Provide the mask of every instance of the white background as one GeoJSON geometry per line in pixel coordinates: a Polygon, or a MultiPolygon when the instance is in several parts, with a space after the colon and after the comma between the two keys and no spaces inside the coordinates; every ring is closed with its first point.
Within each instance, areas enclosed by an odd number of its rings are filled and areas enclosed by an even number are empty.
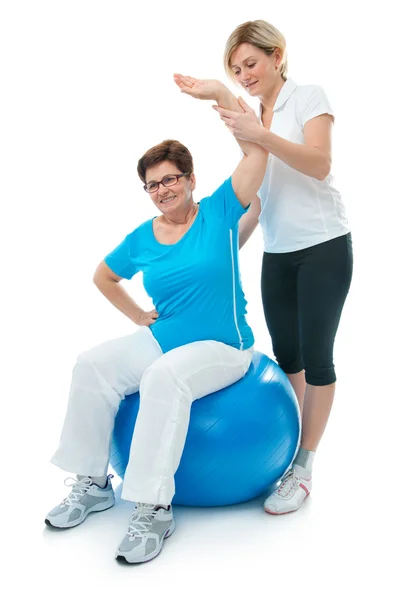
{"type": "MultiPolygon", "coordinates": [[[[0,16],[1,104],[1,251],[2,437],[3,472],[1,541],[7,598],[31,594],[47,598],[85,597],[89,591],[96,597],[170,598],[269,597],[295,598],[395,596],[399,495],[397,449],[399,421],[398,357],[399,353],[398,286],[398,119],[397,74],[399,57],[397,22],[388,2],[257,1],[249,2],[174,2],[34,1],[2,0],[0,16]],[[181,95],[172,78],[174,72],[227,81],[221,64],[226,38],[240,22],[265,18],[281,30],[288,41],[289,75],[299,84],[322,84],[336,112],[333,173],[344,200],[353,231],[355,266],[352,289],[344,311],[336,345],[337,396],[330,422],[314,464],[314,491],[298,514],[271,518],[262,511],[262,499],[227,509],[176,509],[177,529],[156,561],[137,567],[123,568],[113,560],[114,549],[124,534],[130,512],[130,504],[122,502],[103,515],[93,515],[79,528],[59,533],[45,530],[42,518],[64,496],[63,473],[48,463],[59,439],[73,363],[79,352],[102,341],[132,332],[135,326],[108,304],[91,282],[96,264],[132,230],[155,212],[136,174],[137,159],[151,146],[171,136],[187,145],[193,154],[198,182],[196,201],[213,191],[233,170],[239,157],[235,142],[208,104],[181,95]]],[[[258,230],[241,252],[242,277],[257,348],[271,355],[271,345],[263,319],[259,287],[262,246],[258,230]]],[[[152,308],[138,277],[126,286],[143,308],[152,308]]]]}

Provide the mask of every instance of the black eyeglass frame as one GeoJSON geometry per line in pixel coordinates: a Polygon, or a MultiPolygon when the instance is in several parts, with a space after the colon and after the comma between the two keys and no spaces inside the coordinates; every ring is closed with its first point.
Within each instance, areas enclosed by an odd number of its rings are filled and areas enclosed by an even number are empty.
{"type": "Polygon", "coordinates": [[[164,176],[162,180],[158,181],[154,181],[148,182],[153,184],[157,184],[157,188],[151,191],[147,189],[148,184],[147,182],[143,187],[143,189],[148,193],[153,193],[157,191],[158,191],[160,184],[162,183],[164,187],[171,187],[176,184],[181,177],[187,176],[191,174],[191,172],[185,172],[187,173],[177,174],[168,174],[164,176]],[[172,177],[176,178],[176,181],[167,185],[166,186],[163,182],[164,180],[172,177]]]}

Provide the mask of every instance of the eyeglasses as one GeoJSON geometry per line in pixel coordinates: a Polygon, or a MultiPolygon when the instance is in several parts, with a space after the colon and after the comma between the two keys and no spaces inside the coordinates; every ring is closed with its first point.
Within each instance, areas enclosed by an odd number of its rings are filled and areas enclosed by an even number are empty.
{"type": "Polygon", "coordinates": [[[170,187],[177,183],[181,177],[190,175],[192,173],[188,172],[184,173],[175,175],[171,174],[166,175],[161,181],[151,181],[143,186],[145,191],[149,193],[152,193],[158,190],[161,182],[164,187],[170,187]]]}

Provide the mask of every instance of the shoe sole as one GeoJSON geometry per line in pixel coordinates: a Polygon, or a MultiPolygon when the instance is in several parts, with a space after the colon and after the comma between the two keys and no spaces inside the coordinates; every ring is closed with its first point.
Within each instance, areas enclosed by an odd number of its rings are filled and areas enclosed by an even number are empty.
{"type": "Polygon", "coordinates": [[[105,507],[100,508],[93,507],[85,512],[84,515],[75,521],[64,525],[54,525],[50,520],[46,518],[44,522],[48,527],[56,529],[67,529],[75,527],[82,523],[86,518],[90,514],[96,512],[102,512],[109,509],[113,507],[115,503],[115,498],[111,504],[105,507]]]}
{"type": "Polygon", "coordinates": [[[171,536],[175,529],[175,522],[173,519],[171,525],[169,528],[164,534],[160,542],[159,546],[154,552],[147,556],[130,562],[124,554],[116,553],[115,557],[117,561],[122,564],[138,564],[152,560],[158,556],[161,551],[163,546],[164,540],[171,536]]]}
{"type": "Polygon", "coordinates": [[[292,512],[296,512],[301,506],[303,504],[310,494],[310,491],[304,498],[302,502],[299,506],[299,507],[294,509],[283,512],[275,512],[268,510],[264,507],[264,511],[268,514],[275,516],[286,515],[284,514],[289,514],[292,512]]]}

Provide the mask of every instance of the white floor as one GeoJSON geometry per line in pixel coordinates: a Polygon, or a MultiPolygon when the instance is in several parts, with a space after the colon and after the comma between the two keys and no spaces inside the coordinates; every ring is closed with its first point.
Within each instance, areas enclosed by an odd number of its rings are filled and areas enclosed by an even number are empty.
{"type": "MultiPolygon", "coordinates": [[[[18,575],[13,589],[27,592],[32,589],[46,597],[84,597],[89,593],[105,599],[110,593],[149,598],[214,598],[265,597],[272,594],[284,598],[357,597],[395,597],[393,588],[398,560],[397,544],[388,547],[388,532],[392,530],[397,507],[389,505],[390,489],[379,500],[372,486],[369,470],[366,466],[357,467],[358,457],[350,457],[351,466],[330,459],[321,452],[313,492],[298,513],[280,517],[269,516],[262,511],[262,498],[241,505],[217,509],[175,508],[176,530],[166,542],[163,551],[154,561],[138,566],[122,566],[113,559],[113,551],[125,532],[130,513],[130,504],[119,500],[114,508],[104,513],[91,515],[83,525],[68,531],[48,530],[43,524],[44,511],[60,500],[64,493],[59,473],[42,466],[37,475],[35,490],[29,500],[22,503],[26,510],[30,506],[29,522],[22,528],[14,524],[16,543],[13,568],[18,575]],[[357,488],[364,502],[358,506],[354,496],[357,488]]],[[[21,481],[17,487],[28,498],[28,491],[21,481]]],[[[346,447],[350,439],[345,432],[342,439],[346,447]]]]}

